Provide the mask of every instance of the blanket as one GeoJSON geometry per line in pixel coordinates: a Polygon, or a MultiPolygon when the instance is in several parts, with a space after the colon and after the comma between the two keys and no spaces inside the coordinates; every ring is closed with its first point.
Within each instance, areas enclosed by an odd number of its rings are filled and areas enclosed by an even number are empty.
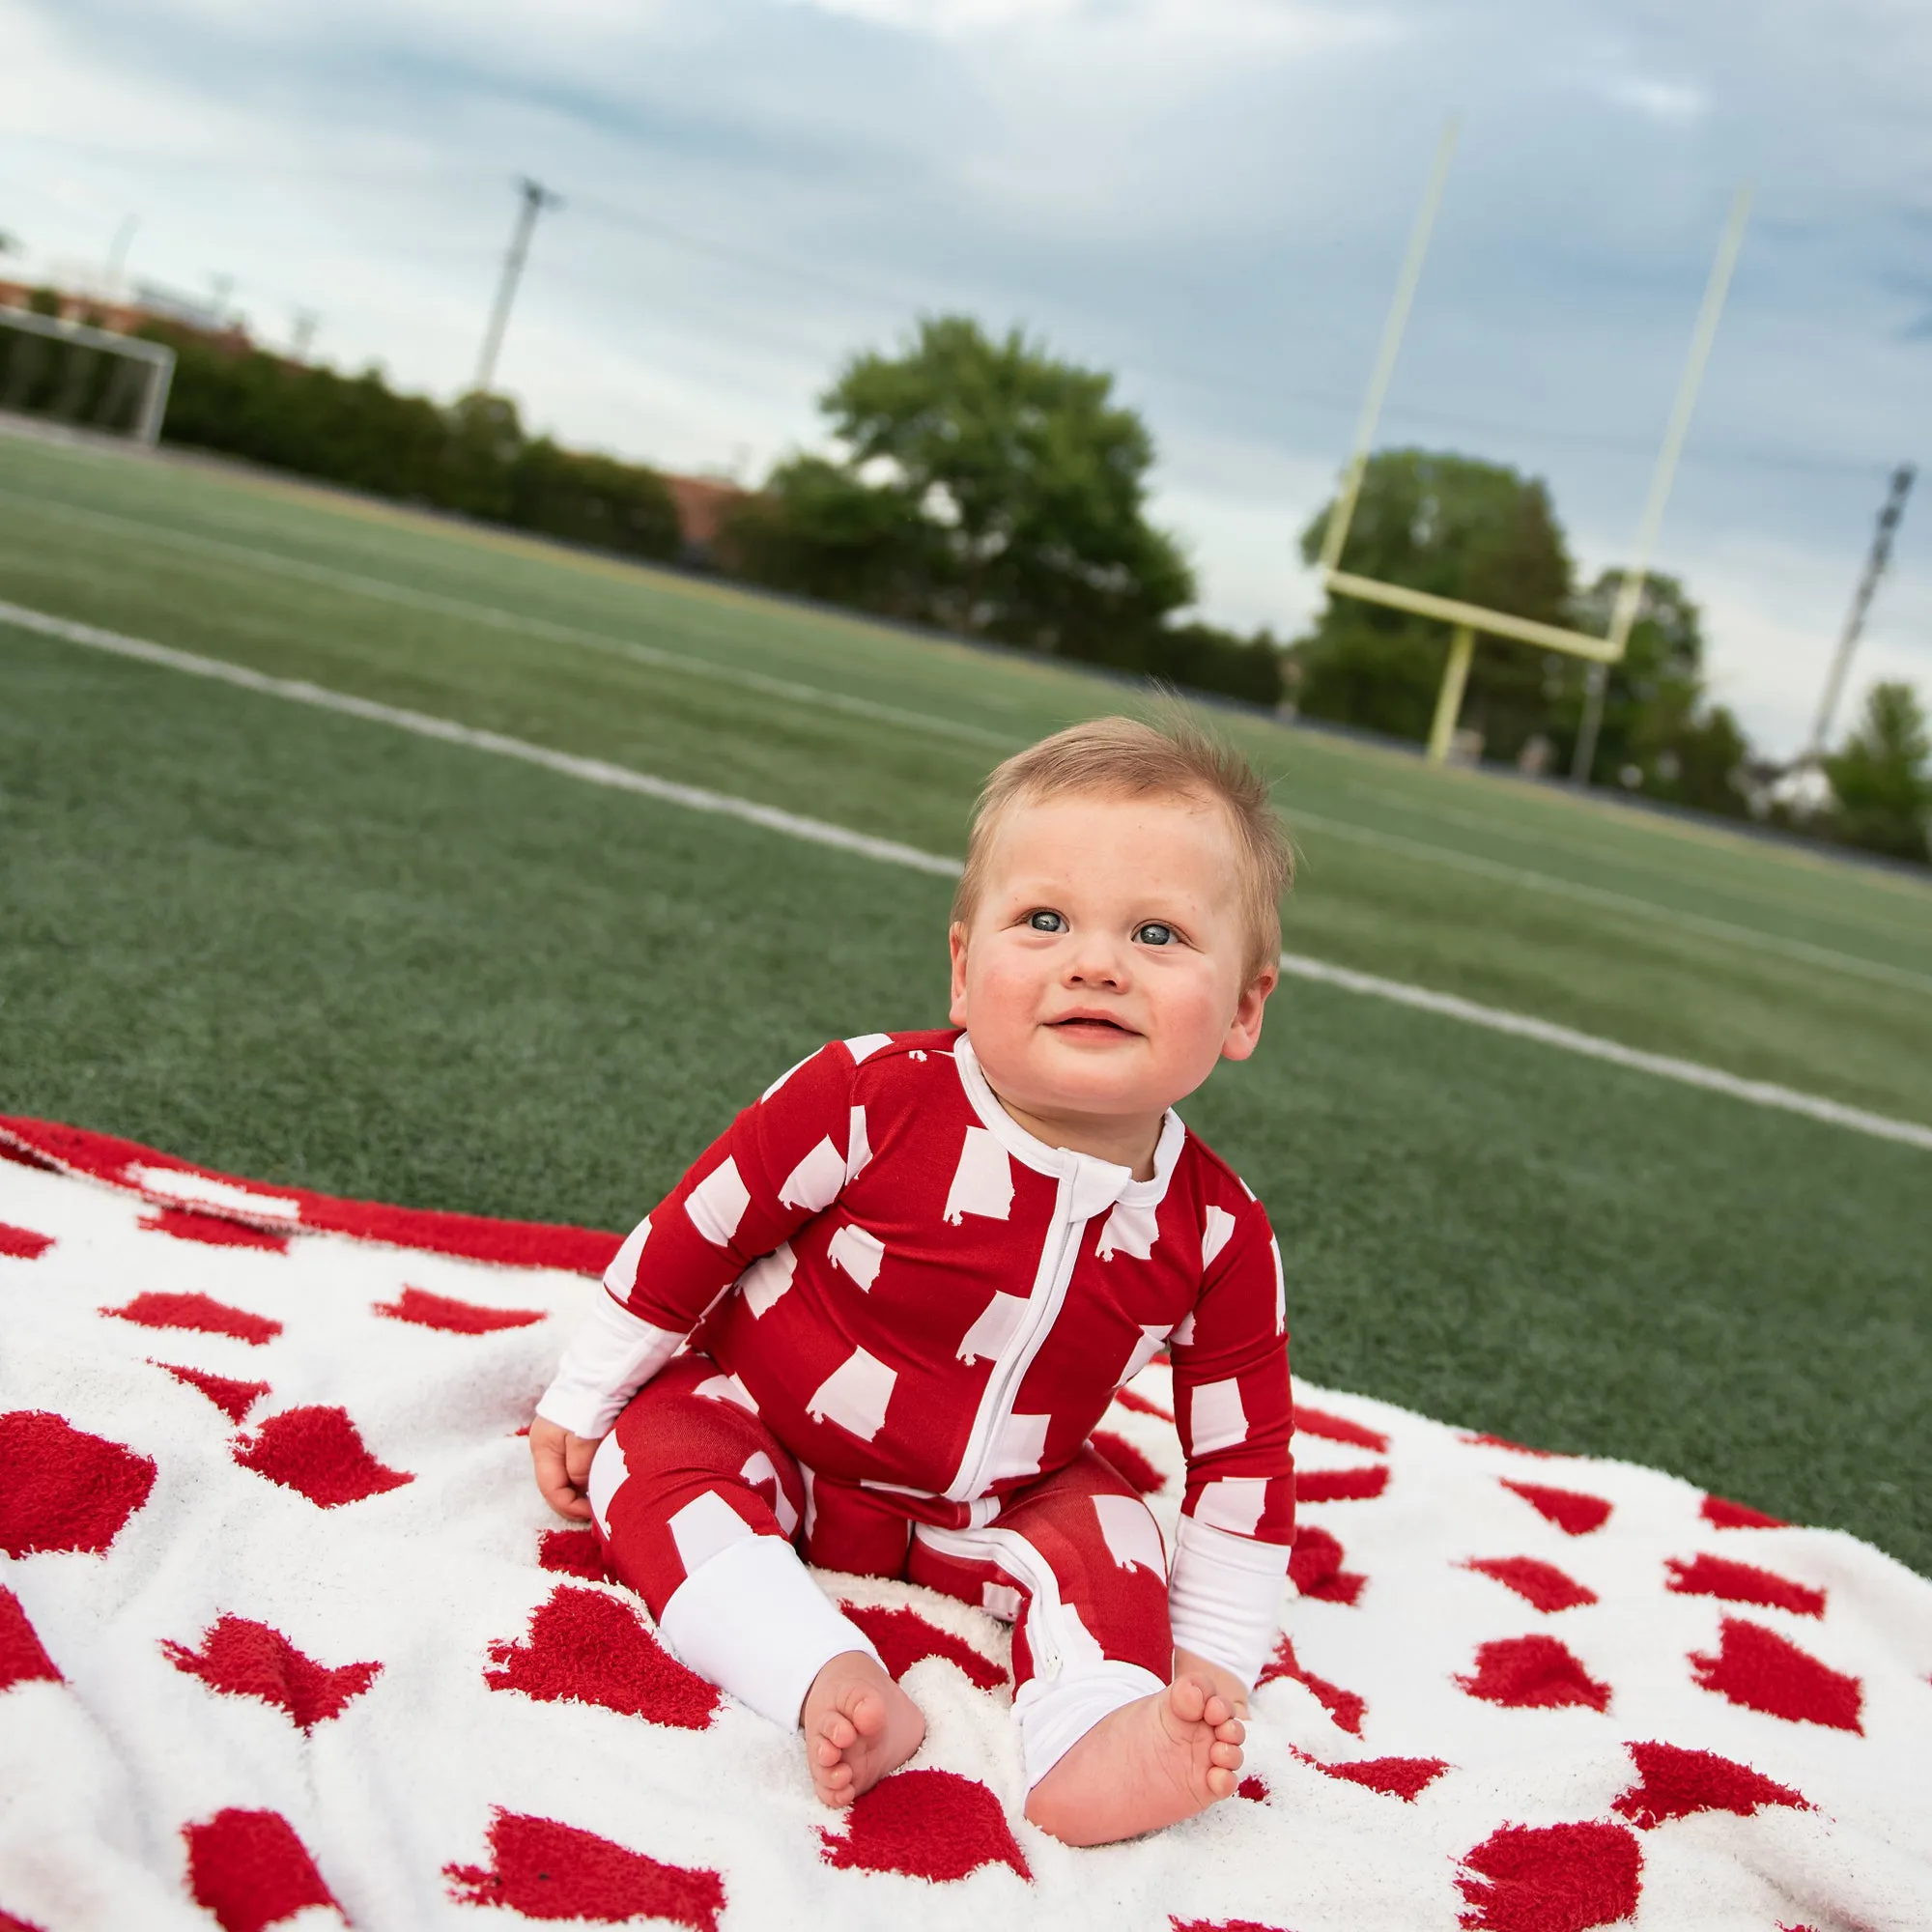
{"type": "MultiPolygon", "coordinates": [[[[214,1175],[144,1148],[38,1122],[0,1123],[0,1929],[474,1928],[537,1919],[670,1924],[700,1932],[802,1925],[1358,1932],[1371,1927],[1573,1932],[1588,1927],[1908,1928],[1932,1922],[1932,1584],[1844,1533],[1784,1525],[1654,1469],[1525,1448],[1339,1390],[1298,1389],[1300,1536],[1238,1795],[1177,1829],[1105,1850],[1068,1850],[1024,1822],[1005,1627],[980,1611],[908,1585],[824,1575],[928,1716],[929,1738],[914,1761],[842,1814],[813,1803],[796,1737],[733,1705],[666,1653],[639,1601],[605,1577],[594,1536],[549,1516],[531,1485],[522,1430],[615,1236],[376,1207],[214,1175]]],[[[1158,1361],[1122,1391],[1099,1443],[1172,1526],[1181,1470],[1158,1361]]]]}

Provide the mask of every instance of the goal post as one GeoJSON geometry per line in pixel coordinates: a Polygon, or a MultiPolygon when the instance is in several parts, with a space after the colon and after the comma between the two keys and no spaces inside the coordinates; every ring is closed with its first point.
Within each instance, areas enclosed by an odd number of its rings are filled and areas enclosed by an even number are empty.
{"type": "Polygon", "coordinates": [[[110,429],[123,421],[134,440],[151,447],[158,440],[174,375],[177,355],[167,346],[129,335],[24,309],[0,306],[0,342],[6,343],[5,375],[0,381],[0,408],[77,423],[84,413],[93,426],[110,429]]]}
{"type": "Polygon", "coordinates": [[[1478,636],[1536,645],[1589,661],[1591,668],[1573,777],[1586,780],[1601,719],[1608,668],[1623,658],[1639,610],[1659,531],[1748,217],[1752,190],[1747,185],[1737,189],[1710,275],[1641,517],[1631,561],[1625,569],[1604,638],[1341,570],[1342,557],[1443,192],[1460,125],[1453,116],[1444,127],[1378,346],[1349,463],[1325,529],[1318,566],[1324,591],[1447,623],[1453,631],[1426,751],[1431,761],[1445,762],[1452,744],[1478,636]]]}

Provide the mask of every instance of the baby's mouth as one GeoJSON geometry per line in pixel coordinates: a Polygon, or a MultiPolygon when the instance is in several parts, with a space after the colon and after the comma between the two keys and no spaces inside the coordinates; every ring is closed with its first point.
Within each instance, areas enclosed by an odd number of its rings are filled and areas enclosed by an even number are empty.
{"type": "Polygon", "coordinates": [[[1076,1035],[1132,1037],[1132,1030],[1107,1018],[1096,1016],[1074,1016],[1047,1024],[1054,1030],[1076,1035]]]}

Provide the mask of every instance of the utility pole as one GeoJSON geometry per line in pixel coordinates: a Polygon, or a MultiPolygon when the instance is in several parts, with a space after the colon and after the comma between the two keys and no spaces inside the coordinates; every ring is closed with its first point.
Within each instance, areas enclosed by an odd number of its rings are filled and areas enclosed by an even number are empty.
{"type": "Polygon", "coordinates": [[[515,184],[521,199],[472,387],[476,393],[490,393],[495,377],[496,366],[508,318],[538,215],[546,210],[562,209],[563,199],[527,176],[519,178],[515,184]]]}
{"type": "Polygon", "coordinates": [[[1877,585],[1888,565],[1893,540],[1917,473],[1910,463],[1899,465],[1891,474],[1885,502],[1880,511],[1872,544],[1833,656],[1803,763],[1815,763],[1824,753],[1850,667],[1877,585]]]}

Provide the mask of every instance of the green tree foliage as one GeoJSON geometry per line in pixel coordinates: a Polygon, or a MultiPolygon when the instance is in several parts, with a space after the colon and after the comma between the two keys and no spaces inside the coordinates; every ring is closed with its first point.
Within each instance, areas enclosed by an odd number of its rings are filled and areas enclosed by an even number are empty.
{"type": "Polygon", "coordinates": [[[797,456],[775,469],[764,493],[735,516],[729,551],[745,573],[769,583],[975,636],[1191,682],[1234,677],[1244,690],[1278,692],[1272,645],[1248,644],[1204,628],[1168,632],[1163,620],[1194,597],[1193,576],[1176,541],[1147,521],[1145,489],[1153,444],[1138,414],[1113,400],[1111,377],[1054,357],[1016,328],[996,341],[968,317],[923,318],[902,354],[855,355],[821,400],[840,459],[797,456]]]}
{"type": "MultiPolygon", "coordinates": [[[[1704,641],[1699,609],[1678,578],[1658,572],[1647,577],[1623,659],[1609,668],[1591,777],[1594,782],[1621,784],[1662,801],[1733,816],[1746,813],[1746,795],[1736,779],[1749,752],[1744,732],[1728,708],[1709,703],[1704,683],[1704,641]]],[[[1548,731],[1556,745],[1559,770],[1569,771],[1583,708],[1586,668],[1580,661],[1552,658],[1546,664],[1553,696],[1548,731]]],[[[1576,629],[1606,636],[1624,573],[1610,568],[1576,598],[1573,619],[1576,629]]]]}
{"type": "MultiPolygon", "coordinates": [[[[1573,564],[1544,483],[1503,466],[1447,453],[1402,449],[1377,453],[1368,463],[1341,565],[1350,572],[1557,625],[1570,621],[1573,564]]],[[[1305,714],[1418,740],[1428,735],[1450,639],[1442,623],[1353,599],[1331,597],[1311,634],[1296,644],[1298,708],[1305,714]]],[[[1513,756],[1544,721],[1549,697],[1541,655],[1522,647],[1479,640],[1463,704],[1463,723],[1483,732],[1489,755],[1513,756]]],[[[1302,534],[1302,554],[1312,564],[1320,554],[1331,506],[1324,506],[1302,534]]]]}
{"type": "Polygon", "coordinates": [[[527,439],[512,402],[497,396],[469,395],[450,408],[392,390],[376,369],[352,378],[180,329],[157,327],[147,332],[174,347],[178,360],[164,431],[165,440],[212,449],[339,484],[638,556],[666,559],[678,554],[676,507],[662,478],[649,469],[563,449],[548,439],[527,439]]]}
{"type": "Polygon", "coordinates": [[[1926,863],[1932,827],[1932,747],[1925,711],[1915,690],[1903,682],[1880,682],[1870,690],[1861,720],[1841,752],[1822,761],[1836,806],[1824,821],[1828,829],[1845,842],[1898,858],[1926,863]]]}

